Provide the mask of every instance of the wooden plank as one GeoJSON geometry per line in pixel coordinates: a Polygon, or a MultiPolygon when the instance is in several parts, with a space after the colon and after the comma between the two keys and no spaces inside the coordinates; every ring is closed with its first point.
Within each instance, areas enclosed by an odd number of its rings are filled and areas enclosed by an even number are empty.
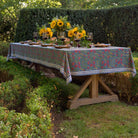
{"type": "Polygon", "coordinates": [[[40,65],[35,63],[35,70],[38,72],[40,72],[40,65]]]}
{"type": "Polygon", "coordinates": [[[92,98],[98,97],[98,75],[92,75],[92,98]]]}
{"type": "Polygon", "coordinates": [[[21,64],[23,67],[26,63],[26,61],[25,60],[21,60],[21,64]]]}
{"type": "Polygon", "coordinates": [[[89,97],[92,98],[92,80],[89,85],[89,97]]]}
{"type": "Polygon", "coordinates": [[[98,97],[98,80],[99,76],[97,73],[96,75],[92,75],[92,81],[89,86],[89,97],[91,98],[98,97]]]}
{"type": "Polygon", "coordinates": [[[29,66],[29,68],[31,68],[36,64],[33,63],[32,62],[29,66]]]}
{"type": "Polygon", "coordinates": [[[83,98],[76,100],[72,101],[71,99],[68,103],[68,108],[71,109],[75,109],[79,107],[79,106],[86,105],[94,104],[99,103],[111,101],[112,102],[118,101],[118,96],[116,95],[102,95],[104,96],[99,96],[96,98],[83,98]]]}
{"type": "Polygon", "coordinates": [[[100,84],[104,87],[107,92],[112,95],[115,95],[115,93],[113,93],[111,89],[99,78],[100,79],[98,79],[100,84]]]}
{"type": "Polygon", "coordinates": [[[76,94],[73,98],[72,100],[76,100],[77,99],[81,96],[84,91],[88,86],[92,80],[92,76],[90,76],[81,86],[77,93],[76,94]]]}

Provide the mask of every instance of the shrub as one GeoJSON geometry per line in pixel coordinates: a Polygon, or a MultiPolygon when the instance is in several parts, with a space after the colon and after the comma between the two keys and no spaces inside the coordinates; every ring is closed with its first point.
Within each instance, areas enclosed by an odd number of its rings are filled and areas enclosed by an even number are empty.
{"type": "MultiPolygon", "coordinates": [[[[134,104],[134,100],[132,99],[135,99],[138,93],[138,85],[137,87],[138,81],[138,75],[137,73],[135,77],[131,77],[133,76],[129,74],[131,73],[113,73],[111,74],[106,74],[102,75],[102,78],[111,89],[119,96],[120,100],[130,104],[134,104]]],[[[101,88],[101,89],[103,92],[104,90],[102,90],[102,87],[101,88]]]]}
{"type": "Polygon", "coordinates": [[[7,56],[8,52],[9,44],[9,42],[6,42],[0,41],[0,56],[7,56]]]}
{"type": "Polygon", "coordinates": [[[21,78],[15,79],[11,81],[6,81],[8,82],[1,83],[0,92],[0,106],[3,106],[8,108],[9,109],[15,109],[20,106],[21,106],[21,104],[24,100],[25,94],[28,89],[29,89],[30,85],[29,81],[24,77],[23,76],[21,80],[21,78]]]}
{"type": "Polygon", "coordinates": [[[27,137],[31,137],[35,138],[42,137],[50,137],[50,132],[49,130],[51,126],[48,119],[47,115],[45,112],[40,118],[40,114],[38,118],[38,116],[34,114],[29,114],[29,115],[22,113],[17,113],[13,110],[9,111],[8,109],[1,107],[0,108],[1,113],[0,116],[0,137],[3,138],[27,137]]]}
{"type": "Polygon", "coordinates": [[[49,83],[48,84],[44,84],[44,85],[38,87],[35,91],[36,94],[43,98],[47,99],[47,100],[49,103],[50,104],[58,106],[57,105],[59,106],[59,97],[61,92],[59,90],[56,86],[55,84],[49,83]]]}
{"type": "MultiPolygon", "coordinates": [[[[51,131],[50,133],[51,125],[50,110],[49,110],[46,98],[45,99],[43,95],[42,98],[37,94],[35,92],[31,86],[30,83],[35,81],[35,79],[38,83],[41,79],[40,73],[38,73],[26,68],[26,69],[15,62],[6,62],[6,58],[2,57],[0,57],[0,67],[2,71],[6,71],[7,73],[7,70],[10,75],[13,75],[13,79],[5,82],[2,82],[0,86],[0,106],[4,106],[5,107],[0,107],[0,137],[4,138],[23,137],[31,137],[35,138],[42,137],[51,137],[51,131]],[[26,112],[24,113],[18,113],[13,110],[9,111],[7,108],[12,109],[16,109],[22,106],[23,106],[23,109],[19,111],[22,112],[26,112]]],[[[43,84],[45,82],[46,85],[46,80],[43,78],[41,83],[43,84]]]]}

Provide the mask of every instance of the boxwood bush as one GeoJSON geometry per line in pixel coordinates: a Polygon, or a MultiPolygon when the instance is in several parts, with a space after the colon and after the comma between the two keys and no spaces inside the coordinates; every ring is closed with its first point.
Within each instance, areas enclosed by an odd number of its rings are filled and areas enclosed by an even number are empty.
{"type": "Polygon", "coordinates": [[[14,77],[16,78],[11,81],[8,81],[1,83],[0,92],[0,106],[7,107],[9,109],[15,109],[20,106],[21,106],[21,105],[24,100],[25,95],[27,91],[30,87],[30,83],[28,79],[24,77],[20,78],[18,78],[14,77]]]}
{"type": "MultiPolygon", "coordinates": [[[[5,71],[9,73],[9,74],[13,76],[13,79],[5,82],[1,82],[0,87],[0,137],[2,138],[25,137],[31,137],[35,138],[42,137],[51,137],[51,126],[50,110],[47,103],[47,99],[42,97],[42,98],[38,95],[35,93],[34,89],[36,89],[31,86],[31,80],[32,82],[36,81],[34,80],[39,81],[41,77],[40,74],[29,69],[23,67],[18,64],[19,63],[8,61],[10,62],[6,62],[6,58],[2,57],[0,57],[0,67],[1,71],[5,71]],[[15,110],[20,107],[21,109],[19,110],[15,110]]],[[[45,81],[42,79],[43,82],[47,82],[45,81]]]]}

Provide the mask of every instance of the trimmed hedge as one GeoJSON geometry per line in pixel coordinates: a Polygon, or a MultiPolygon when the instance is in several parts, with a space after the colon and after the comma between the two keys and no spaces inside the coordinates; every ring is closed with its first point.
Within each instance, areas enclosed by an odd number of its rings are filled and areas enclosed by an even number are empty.
{"type": "Polygon", "coordinates": [[[32,37],[33,32],[37,30],[36,24],[37,22],[40,26],[43,24],[47,24],[51,21],[53,17],[58,16],[63,16],[68,15],[68,19],[71,23],[72,25],[75,24],[83,24],[87,32],[90,31],[94,33],[94,43],[99,42],[110,43],[113,45],[119,46],[123,46],[127,47],[127,46],[131,47],[133,51],[137,49],[138,45],[137,36],[138,29],[137,31],[138,26],[137,22],[138,18],[138,5],[132,5],[134,6],[129,6],[116,8],[100,10],[84,10],[54,9],[43,9],[39,8],[35,9],[22,9],[20,12],[20,17],[17,26],[15,41],[20,41],[24,40],[33,39],[33,35],[32,37]]]}

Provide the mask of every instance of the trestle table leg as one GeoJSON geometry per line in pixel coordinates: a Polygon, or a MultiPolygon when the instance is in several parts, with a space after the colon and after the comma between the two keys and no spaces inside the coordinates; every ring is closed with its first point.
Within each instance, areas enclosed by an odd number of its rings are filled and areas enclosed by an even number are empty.
{"type": "Polygon", "coordinates": [[[71,109],[75,109],[79,107],[79,106],[92,104],[104,102],[110,101],[115,102],[113,101],[118,101],[118,96],[112,92],[112,90],[100,79],[98,74],[96,75],[91,75],[82,85],[75,95],[72,99],[73,100],[68,101],[68,108],[71,109]],[[98,96],[98,83],[100,83],[106,90],[110,95],[106,95],[98,96]],[[89,97],[91,98],[78,98],[83,94],[84,90],[89,86],[89,97]]]}

